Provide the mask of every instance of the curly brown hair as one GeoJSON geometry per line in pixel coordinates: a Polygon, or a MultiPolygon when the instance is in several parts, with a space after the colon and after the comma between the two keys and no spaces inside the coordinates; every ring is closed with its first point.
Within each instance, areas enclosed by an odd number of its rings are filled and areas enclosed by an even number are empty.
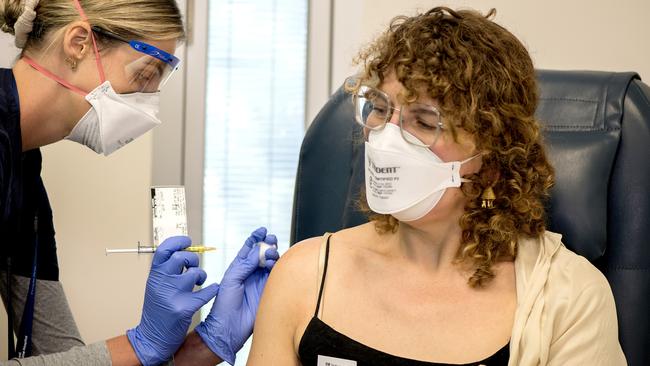
{"type": "MultiPolygon", "coordinates": [[[[526,49],[514,35],[491,20],[496,11],[492,9],[485,16],[473,10],[455,10],[445,7],[436,7],[425,13],[411,17],[401,16],[393,19],[387,31],[360,53],[356,61],[364,66],[357,85],[348,88],[356,89],[361,84],[379,84],[392,72],[404,87],[403,96],[407,102],[413,102],[423,93],[439,102],[439,108],[455,136],[454,125],[458,125],[475,137],[477,150],[483,152],[481,171],[468,177],[473,182],[462,186],[467,202],[459,223],[462,230],[461,245],[456,261],[471,265],[473,273],[468,280],[470,287],[483,287],[494,277],[493,264],[505,260],[514,260],[517,254],[517,242],[520,237],[540,237],[545,229],[545,205],[554,180],[552,167],[547,159],[538,122],[534,116],[538,101],[535,73],[532,61],[526,49]],[[497,196],[492,209],[482,208],[480,195],[490,186],[497,196]]],[[[379,233],[396,232],[399,222],[390,215],[369,214],[379,233]]]]}

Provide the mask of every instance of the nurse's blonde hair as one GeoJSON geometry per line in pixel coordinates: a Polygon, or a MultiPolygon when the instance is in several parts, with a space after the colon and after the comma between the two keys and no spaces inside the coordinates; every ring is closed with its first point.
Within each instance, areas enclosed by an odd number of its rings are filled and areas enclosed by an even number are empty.
{"type": "MultiPolygon", "coordinates": [[[[125,39],[153,40],[157,41],[168,40],[182,40],[185,36],[181,14],[175,0],[79,0],[90,24],[115,34],[125,39]]],[[[65,30],[66,25],[82,19],[75,6],[74,0],[41,0],[35,8],[36,16],[33,25],[33,29],[28,36],[22,51],[37,51],[45,49],[51,46],[65,30]]],[[[26,0],[0,0],[0,29],[4,32],[16,35],[14,25],[24,10],[26,0]]],[[[104,46],[112,43],[111,39],[104,38],[99,34],[94,34],[104,46]]]]}

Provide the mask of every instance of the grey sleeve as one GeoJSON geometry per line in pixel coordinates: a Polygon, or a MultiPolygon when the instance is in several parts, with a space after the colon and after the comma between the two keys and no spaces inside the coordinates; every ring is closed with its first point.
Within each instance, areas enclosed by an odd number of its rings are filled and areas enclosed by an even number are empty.
{"type": "MultiPolygon", "coordinates": [[[[81,338],[60,282],[54,281],[37,280],[33,330],[33,357],[0,361],[0,366],[73,366],[77,365],[90,366],[112,366],[110,355],[105,342],[100,342],[85,346],[81,338]]],[[[30,279],[22,276],[12,276],[12,298],[14,314],[14,328],[17,333],[23,309],[30,279]]],[[[0,271],[0,295],[6,305],[6,273],[0,271]]],[[[161,366],[173,366],[173,361],[169,361],[161,366]]]]}
{"type": "Polygon", "coordinates": [[[53,354],[36,356],[23,359],[15,359],[0,362],[0,366],[73,366],[77,365],[90,366],[111,366],[111,359],[105,342],[101,342],[85,346],[80,346],[74,347],[67,351],[53,354]]]}
{"type": "MultiPolygon", "coordinates": [[[[66,351],[74,347],[84,345],[68,304],[62,285],[59,281],[36,280],[36,293],[32,335],[33,355],[48,354],[66,351]]],[[[20,324],[27,294],[29,287],[30,278],[14,275],[11,283],[13,316],[14,322],[13,327],[16,335],[20,324]]],[[[0,272],[0,294],[6,306],[6,272],[0,272]]]]}
{"type": "MultiPolygon", "coordinates": [[[[75,323],[60,282],[54,281],[37,280],[33,330],[33,357],[22,359],[14,359],[7,361],[0,361],[0,366],[46,366],[80,365],[99,366],[111,366],[111,359],[105,342],[96,343],[85,347],[75,323]]],[[[12,276],[12,295],[14,322],[14,329],[17,333],[23,310],[30,279],[22,276],[12,276]]],[[[6,273],[0,273],[0,293],[6,305],[6,273]]]]}
{"type": "MultiPolygon", "coordinates": [[[[47,355],[36,356],[23,359],[14,359],[7,361],[0,361],[0,366],[112,366],[110,355],[107,346],[105,342],[100,342],[85,346],[78,346],[64,352],[47,355]]],[[[174,366],[173,359],[164,363],[159,366],[174,366]]]]}

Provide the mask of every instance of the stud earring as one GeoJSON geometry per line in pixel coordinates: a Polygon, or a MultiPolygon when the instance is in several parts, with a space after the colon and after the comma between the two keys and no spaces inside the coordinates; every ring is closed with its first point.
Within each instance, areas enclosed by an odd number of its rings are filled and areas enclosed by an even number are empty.
{"type": "Polygon", "coordinates": [[[69,57],[64,60],[70,65],[71,70],[75,71],[77,68],[77,61],[69,57]]]}
{"type": "Polygon", "coordinates": [[[483,192],[481,196],[481,207],[484,208],[489,209],[493,209],[494,207],[494,201],[496,198],[496,196],[493,190],[492,186],[488,186],[483,192]]]}

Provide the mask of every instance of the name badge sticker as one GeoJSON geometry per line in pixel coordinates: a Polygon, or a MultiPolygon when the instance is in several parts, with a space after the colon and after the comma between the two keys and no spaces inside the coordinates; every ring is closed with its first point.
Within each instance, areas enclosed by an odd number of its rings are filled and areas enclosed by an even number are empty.
{"type": "Polygon", "coordinates": [[[357,362],[352,360],[349,360],[338,358],[326,356],[318,355],[317,362],[317,366],[357,366],[357,362]]]}

